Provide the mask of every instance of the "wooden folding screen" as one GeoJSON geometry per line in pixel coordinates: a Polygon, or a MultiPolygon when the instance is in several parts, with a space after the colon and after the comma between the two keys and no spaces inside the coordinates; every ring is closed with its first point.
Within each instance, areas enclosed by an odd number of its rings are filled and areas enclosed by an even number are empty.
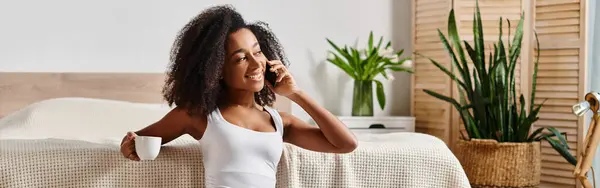
{"type": "MultiPolygon", "coordinates": [[[[554,126],[567,133],[568,142],[572,153],[580,152],[582,148],[584,135],[584,120],[573,115],[571,111],[572,105],[583,99],[585,87],[585,0],[537,0],[535,6],[535,12],[534,16],[535,26],[540,42],[540,60],[538,77],[539,83],[536,89],[536,101],[541,103],[544,99],[548,99],[541,110],[540,119],[535,126],[554,126]]],[[[558,187],[572,187],[577,184],[572,174],[574,167],[568,163],[549,146],[546,142],[542,142],[542,169],[542,183],[552,184],[558,187]]]]}
{"type": "MultiPolygon", "coordinates": [[[[553,126],[566,133],[573,155],[582,150],[584,120],[571,114],[571,106],[583,98],[585,90],[585,2],[580,0],[479,0],[487,49],[490,43],[498,40],[498,22],[500,18],[511,20],[511,34],[513,34],[521,13],[525,13],[524,37],[520,62],[517,68],[517,91],[524,93],[529,100],[533,62],[536,56],[534,31],[537,32],[540,42],[540,59],[536,99],[537,104],[547,99],[535,127],[546,126],[553,126]]],[[[413,84],[411,114],[416,117],[416,131],[433,135],[442,139],[452,148],[459,137],[459,131],[464,129],[455,109],[447,103],[425,94],[422,89],[428,89],[458,98],[456,85],[427,59],[414,55],[415,71],[412,77],[413,84]]],[[[447,20],[450,10],[454,9],[461,39],[473,44],[472,25],[475,0],[413,0],[413,51],[435,59],[446,67],[450,67],[450,61],[438,37],[437,29],[447,34],[447,20]]],[[[569,164],[546,143],[542,141],[542,187],[576,187],[577,183],[572,173],[574,167],[569,164]]],[[[507,39],[507,22],[503,21],[503,31],[507,39]]]]}
{"type": "MultiPolygon", "coordinates": [[[[412,115],[416,117],[416,131],[430,134],[438,137],[442,139],[446,142],[450,142],[452,133],[450,130],[451,125],[450,120],[452,107],[447,103],[436,99],[423,92],[423,89],[429,89],[448,96],[451,92],[451,79],[426,59],[418,56],[414,56],[415,68],[416,72],[412,75],[413,90],[412,93],[411,111],[412,115]]],[[[446,24],[450,9],[452,5],[452,0],[416,0],[412,2],[413,10],[413,50],[425,56],[433,58],[448,67],[450,63],[448,56],[440,42],[437,31],[438,27],[442,31],[446,30],[446,24]]]]}

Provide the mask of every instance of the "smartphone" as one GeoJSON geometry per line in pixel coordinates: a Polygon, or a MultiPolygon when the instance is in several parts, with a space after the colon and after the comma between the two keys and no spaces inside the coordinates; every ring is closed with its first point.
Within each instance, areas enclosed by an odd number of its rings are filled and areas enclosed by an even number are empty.
{"type": "Polygon", "coordinates": [[[267,68],[265,72],[265,79],[273,86],[277,85],[276,84],[276,80],[277,76],[274,71],[273,73],[270,69],[271,69],[271,67],[268,63],[266,66],[266,68],[267,68]]]}

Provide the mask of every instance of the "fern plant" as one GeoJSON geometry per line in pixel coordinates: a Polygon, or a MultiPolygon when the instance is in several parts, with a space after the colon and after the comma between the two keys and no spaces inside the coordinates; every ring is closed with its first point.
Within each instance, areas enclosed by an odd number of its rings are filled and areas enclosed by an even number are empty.
{"type": "MultiPolygon", "coordinates": [[[[545,140],[570,163],[575,165],[577,160],[569,151],[569,147],[566,140],[566,134],[559,132],[555,127],[541,127],[531,132],[532,125],[539,119],[538,115],[545,101],[538,105],[534,104],[539,57],[540,53],[536,57],[532,82],[531,96],[528,110],[523,94],[517,97],[515,86],[515,68],[520,55],[523,36],[523,13],[518,24],[511,45],[510,38],[510,22],[507,18],[509,28],[509,41],[507,45],[502,41],[502,17],[499,22],[500,33],[497,41],[493,46],[493,52],[486,56],[480,10],[476,0],[476,10],[473,23],[474,47],[466,41],[461,41],[457,29],[454,10],[451,10],[449,15],[447,37],[438,29],[438,34],[443,45],[450,58],[452,69],[456,69],[457,75],[433,59],[427,59],[452,79],[458,87],[459,93],[459,102],[450,97],[425,89],[424,92],[434,97],[452,104],[459,113],[469,138],[461,133],[462,139],[493,139],[499,142],[531,142],[545,140]],[[473,70],[469,69],[467,56],[473,64],[473,70]],[[548,134],[542,131],[549,130],[548,134]]],[[[539,41],[535,33],[537,48],[539,52],[539,41]]]]}

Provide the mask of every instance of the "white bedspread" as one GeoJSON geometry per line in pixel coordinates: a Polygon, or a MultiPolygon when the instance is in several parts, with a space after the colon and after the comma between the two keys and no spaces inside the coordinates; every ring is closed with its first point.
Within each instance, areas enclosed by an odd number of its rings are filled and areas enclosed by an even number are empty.
{"type": "MultiPolygon", "coordinates": [[[[99,142],[57,139],[10,139],[0,140],[0,188],[69,187],[91,188],[102,187],[142,187],[146,188],[157,187],[203,187],[203,168],[201,160],[202,155],[198,144],[192,138],[182,137],[165,146],[156,160],[137,162],[124,159],[118,151],[118,140],[99,142]]],[[[355,152],[348,154],[329,154],[313,152],[290,145],[286,145],[278,173],[278,187],[420,187],[451,188],[469,187],[467,178],[459,163],[442,142],[432,136],[415,133],[396,133],[388,135],[399,139],[393,142],[371,142],[363,141],[355,152]]]]}
{"type": "Polygon", "coordinates": [[[459,162],[443,142],[433,136],[417,133],[389,133],[391,134],[373,136],[367,135],[356,135],[361,141],[358,148],[352,153],[340,155],[320,153],[305,150],[294,146],[288,145],[284,154],[284,164],[280,164],[283,177],[280,182],[285,187],[343,187],[362,188],[389,187],[442,188],[459,188],[470,187],[468,180],[459,162]]]}
{"type": "MultiPolygon", "coordinates": [[[[203,187],[203,171],[202,156],[199,144],[192,138],[186,135],[164,146],[156,160],[139,162],[126,159],[119,154],[119,143],[126,131],[139,129],[159,119],[170,110],[169,108],[124,102],[92,99],[68,98],[43,101],[29,106],[7,117],[0,119],[0,188],[42,188],[51,187],[104,188],[203,187]]],[[[286,145],[278,171],[278,187],[308,188],[315,187],[373,188],[378,187],[457,188],[469,187],[467,177],[458,161],[442,141],[432,136],[418,133],[394,133],[375,136],[359,134],[360,146],[351,154],[330,154],[308,151],[292,145],[286,145]]]]}

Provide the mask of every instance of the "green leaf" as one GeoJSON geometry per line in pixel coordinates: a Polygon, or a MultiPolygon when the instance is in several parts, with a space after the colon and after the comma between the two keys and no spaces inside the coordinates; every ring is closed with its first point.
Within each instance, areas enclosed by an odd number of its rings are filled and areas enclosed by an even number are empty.
{"type": "MultiPolygon", "coordinates": [[[[473,49],[472,46],[467,43],[467,41],[463,41],[465,45],[465,47],[471,59],[474,60],[478,57],[478,52],[473,49]]],[[[483,70],[482,69],[480,64],[485,64],[485,62],[483,60],[479,62],[474,62],[474,66],[477,70],[479,78],[482,82],[485,76],[485,71],[483,70]]],[[[472,75],[475,76],[475,73],[472,75]]]]}
{"type": "Polygon", "coordinates": [[[382,110],[385,108],[386,99],[383,86],[381,82],[377,80],[374,80],[376,84],[376,92],[378,100],[379,105],[382,110]]]}
{"type": "MultiPolygon", "coordinates": [[[[465,123],[465,127],[469,133],[472,139],[473,138],[481,138],[479,131],[473,121],[473,118],[469,116],[469,114],[464,112],[467,110],[461,110],[459,112],[461,116],[461,117],[465,123]]],[[[456,109],[462,109],[461,105],[455,100],[449,97],[440,94],[430,90],[424,89],[423,91],[428,94],[434,97],[444,101],[448,102],[453,105],[456,109]]]]}
{"type": "Polygon", "coordinates": [[[471,77],[468,68],[467,61],[460,42],[461,41],[458,34],[456,23],[454,10],[452,9],[449,16],[448,21],[448,37],[450,40],[452,44],[458,53],[458,58],[459,56],[462,66],[463,70],[461,72],[463,76],[463,81],[467,87],[468,89],[472,88],[471,85],[471,77]]]}
{"type": "MultiPolygon", "coordinates": [[[[462,80],[470,80],[470,76],[469,78],[468,74],[464,74],[464,72],[468,72],[469,71],[464,69],[468,69],[468,66],[462,66],[457,59],[457,58],[452,48],[448,42],[445,37],[441,32],[442,31],[438,30],[438,34],[446,51],[449,55],[451,59],[452,64],[457,67],[458,70],[462,77],[462,80]]],[[[454,76],[453,80],[457,81],[457,78],[455,77],[454,76]]],[[[465,86],[464,89],[467,89],[467,85],[463,84],[465,86]]]]}
{"type": "Polygon", "coordinates": [[[369,35],[368,44],[368,48],[367,53],[371,53],[373,50],[373,32],[371,31],[369,35]]]}
{"type": "Polygon", "coordinates": [[[408,60],[412,59],[410,58],[412,57],[408,57],[401,59],[397,62],[393,62],[390,60],[386,60],[384,64],[383,65],[383,66],[390,65],[400,65],[407,61],[408,60]]]}
{"type": "Polygon", "coordinates": [[[402,67],[389,67],[390,70],[398,72],[408,72],[413,73],[413,70],[402,67]]]}
{"type": "Polygon", "coordinates": [[[532,80],[531,95],[530,110],[534,109],[533,108],[536,90],[537,78],[538,67],[540,56],[540,46],[537,34],[538,33],[534,31],[535,38],[536,44],[536,48],[537,52],[536,59],[534,67],[534,71],[532,80]]]}
{"type": "MultiPolygon", "coordinates": [[[[511,28],[511,23],[509,19],[507,17],[506,21],[507,21],[508,28],[510,28],[511,28]]],[[[511,30],[509,29],[508,32],[508,38],[512,37],[511,36],[511,30]]],[[[508,45],[509,49],[511,48],[511,44],[509,39],[508,41],[508,45]]]]}
{"type": "MultiPolygon", "coordinates": [[[[488,121],[487,114],[482,110],[476,110],[479,109],[484,109],[486,105],[485,102],[486,99],[482,96],[480,92],[474,92],[473,95],[472,102],[475,110],[473,112],[475,119],[479,120],[479,122],[478,126],[485,130],[489,130],[490,128],[488,121]]],[[[478,87],[477,79],[475,79],[475,86],[478,87]]]]}
{"type": "MultiPolygon", "coordinates": [[[[505,57],[505,51],[503,42],[502,37],[503,36],[502,17],[500,17],[499,22],[499,30],[498,43],[498,47],[499,51],[500,49],[502,50],[500,55],[500,59],[501,57],[503,61],[505,57]]],[[[509,29],[510,31],[510,28],[509,29]]]]}
{"type": "Polygon", "coordinates": [[[542,133],[542,132],[545,128],[546,127],[541,127],[537,129],[529,136],[529,139],[528,137],[527,142],[533,142],[538,136],[538,135],[542,133]]]}
{"type": "Polygon", "coordinates": [[[463,105],[461,103],[462,107],[458,110],[466,110],[471,109],[475,106],[473,104],[469,104],[463,105]]]}
{"type": "MultiPolygon", "coordinates": [[[[539,106],[530,112],[525,121],[525,123],[519,127],[519,133],[521,133],[522,134],[518,136],[521,138],[526,138],[527,136],[527,134],[531,128],[532,124],[540,118],[536,116],[538,114],[540,110],[542,105],[539,105],[539,106]]],[[[545,102],[544,100],[543,104],[545,102]]],[[[531,136],[530,139],[532,138],[531,136]]]]}
{"type": "Polygon", "coordinates": [[[385,79],[389,79],[389,78],[386,72],[384,71],[382,71],[380,72],[385,79]]]}
{"type": "MultiPolygon", "coordinates": [[[[517,139],[521,140],[526,138],[521,136],[522,135],[528,135],[526,134],[530,131],[528,130],[521,130],[520,127],[521,126],[528,126],[523,124],[528,123],[526,117],[525,100],[523,95],[521,93],[520,98],[520,113],[522,113],[518,116],[519,117],[514,119],[517,121],[513,122],[515,132],[516,130],[517,138],[517,139]],[[521,132],[518,131],[526,131],[526,132],[521,133],[521,132]]],[[[517,113],[515,110],[514,114],[516,115],[517,113]]],[[[512,104],[515,105],[516,107],[516,104],[512,104]]]]}
{"type": "Polygon", "coordinates": [[[355,73],[354,69],[343,60],[336,54],[331,53],[334,55],[334,59],[328,59],[328,61],[335,65],[339,68],[341,69],[354,79],[357,79],[357,75],[355,73]]]}
{"type": "MultiPolygon", "coordinates": [[[[404,49],[401,49],[401,50],[396,53],[396,54],[398,57],[402,56],[402,55],[404,51],[404,49]]],[[[390,44],[391,46],[391,43],[390,44]]]]}
{"type": "Polygon", "coordinates": [[[515,36],[514,36],[512,44],[513,44],[510,48],[509,54],[511,55],[510,60],[511,64],[514,64],[518,58],[518,56],[520,53],[521,43],[523,36],[523,28],[524,16],[524,12],[521,16],[515,32],[515,36]]]}
{"type": "MultiPolygon", "coordinates": [[[[455,75],[451,72],[449,71],[444,67],[436,61],[428,57],[424,57],[430,60],[433,64],[441,70],[453,80],[456,80],[457,83],[464,88],[467,88],[467,86],[461,81],[457,79],[455,75]]],[[[414,54],[418,55],[420,54],[416,53],[414,54]]]]}
{"type": "Polygon", "coordinates": [[[548,141],[553,148],[564,158],[571,164],[573,165],[577,165],[577,160],[568,150],[564,145],[562,145],[557,141],[553,139],[548,136],[543,136],[544,139],[548,141]]]}
{"type": "Polygon", "coordinates": [[[362,75],[364,71],[362,67],[360,65],[360,53],[357,49],[353,48],[350,48],[350,51],[352,55],[352,60],[349,60],[350,64],[355,71],[360,75],[362,75]]]}
{"type": "Polygon", "coordinates": [[[459,112],[460,117],[464,120],[462,121],[465,122],[465,127],[468,131],[471,138],[476,138],[474,139],[480,138],[478,139],[486,138],[481,136],[482,134],[481,130],[478,128],[474,119],[467,110],[463,110],[459,112]]]}
{"type": "MultiPolygon", "coordinates": [[[[537,137],[532,140],[535,141],[540,141],[544,139],[544,136],[551,137],[553,137],[558,136],[554,133],[545,133],[541,134],[537,137]]],[[[567,137],[566,132],[565,132],[558,134],[566,138],[567,137]]],[[[567,145],[565,145],[566,148],[570,147],[567,145]]],[[[545,127],[544,128],[545,130],[545,127]]]]}
{"type": "Polygon", "coordinates": [[[364,79],[368,79],[373,77],[376,75],[372,75],[368,74],[370,73],[374,70],[372,69],[377,69],[377,63],[378,63],[382,62],[379,55],[378,56],[378,52],[381,48],[381,45],[383,40],[383,36],[381,36],[379,41],[377,45],[377,46],[374,47],[373,51],[369,54],[369,58],[367,58],[368,60],[364,62],[361,66],[364,67],[364,75],[361,77],[364,79]]]}
{"type": "Polygon", "coordinates": [[[562,135],[556,128],[552,127],[547,127],[546,129],[553,133],[567,149],[569,149],[569,147],[566,140],[562,135]]]}
{"type": "Polygon", "coordinates": [[[377,48],[381,48],[381,45],[383,41],[383,36],[381,36],[378,43],[377,48]]]}
{"type": "Polygon", "coordinates": [[[459,103],[456,100],[446,96],[440,94],[436,92],[430,90],[424,89],[423,91],[428,94],[434,97],[447,102],[450,103],[456,107],[461,107],[459,103]]]}
{"type": "Polygon", "coordinates": [[[328,42],[336,51],[337,52],[345,58],[348,59],[353,59],[347,51],[340,48],[330,40],[328,39],[326,39],[328,42]]]}
{"type": "Polygon", "coordinates": [[[474,16],[475,17],[473,27],[473,31],[475,46],[476,55],[476,58],[472,59],[472,60],[475,64],[476,68],[477,66],[480,72],[481,71],[479,63],[484,64],[485,57],[484,42],[484,36],[482,26],[481,16],[478,1],[476,1],[476,8],[474,16]]]}

